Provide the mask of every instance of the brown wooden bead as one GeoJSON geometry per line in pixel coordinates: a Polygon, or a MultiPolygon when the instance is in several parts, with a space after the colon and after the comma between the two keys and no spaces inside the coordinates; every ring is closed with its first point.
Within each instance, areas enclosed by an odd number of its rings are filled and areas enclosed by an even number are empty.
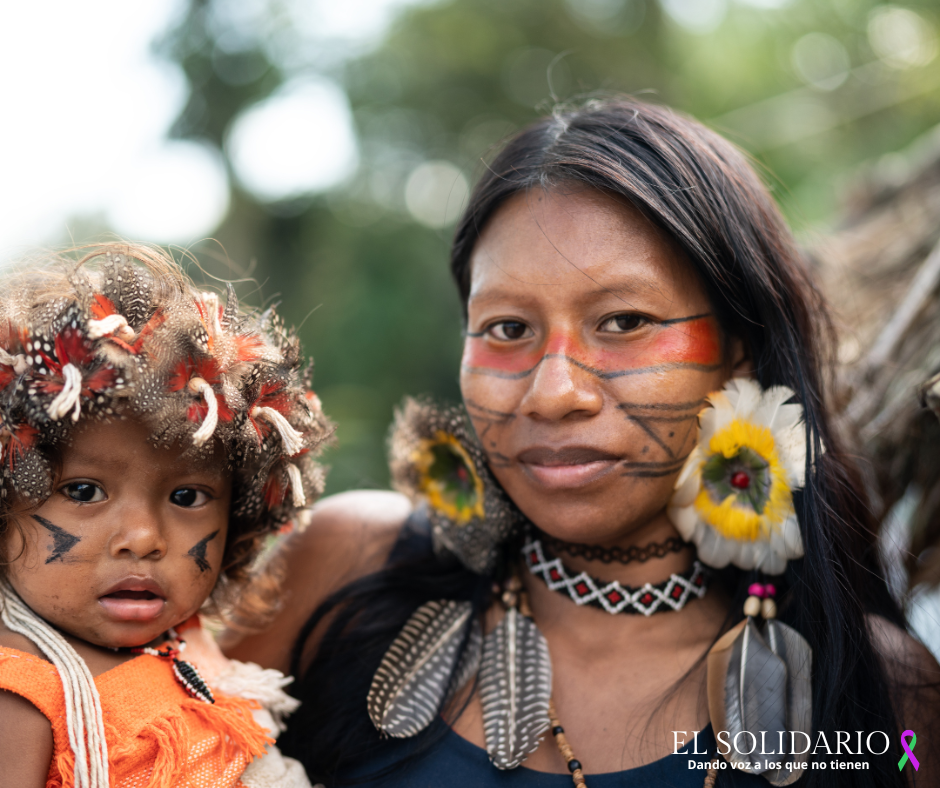
{"type": "Polygon", "coordinates": [[[774,600],[770,598],[765,598],[762,603],[761,611],[763,618],[768,620],[776,618],[777,610],[776,605],[774,600]]]}

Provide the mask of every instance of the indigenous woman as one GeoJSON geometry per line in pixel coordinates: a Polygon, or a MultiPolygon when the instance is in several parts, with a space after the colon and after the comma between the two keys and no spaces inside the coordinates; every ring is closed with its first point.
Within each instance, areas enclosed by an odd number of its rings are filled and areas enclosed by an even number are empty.
{"type": "MultiPolygon", "coordinates": [[[[307,530],[285,543],[287,601],[270,630],[229,644],[229,655],[294,672],[302,705],[282,743],[316,781],[400,786],[630,786],[902,785],[916,774],[912,761],[897,767],[915,732],[938,731],[938,665],[908,634],[876,561],[874,524],[857,474],[825,407],[826,319],[821,300],[774,202],[740,152],[700,124],[666,109],[623,99],[554,114],[516,135],[486,170],[457,229],[451,265],[463,302],[467,327],[460,377],[465,412],[412,401],[401,410],[391,443],[393,475],[407,497],[377,492],[344,493],[318,505],[307,530]]],[[[937,749],[917,753],[921,783],[937,780],[937,749]]]]}

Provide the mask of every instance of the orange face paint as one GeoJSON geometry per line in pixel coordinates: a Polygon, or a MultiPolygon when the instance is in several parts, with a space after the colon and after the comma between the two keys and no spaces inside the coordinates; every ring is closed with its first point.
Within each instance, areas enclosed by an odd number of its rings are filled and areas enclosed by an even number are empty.
{"type": "Polygon", "coordinates": [[[482,336],[467,336],[462,366],[466,372],[515,379],[526,377],[546,358],[564,358],[582,369],[603,379],[681,368],[713,370],[721,363],[721,347],[717,321],[709,314],[657,323],[645,338],[622,342],[620,347],[587,347],[578,336],[560,332],[551,332],[542,347],[516,351],[513,343],[495,347],[482,336]]]}

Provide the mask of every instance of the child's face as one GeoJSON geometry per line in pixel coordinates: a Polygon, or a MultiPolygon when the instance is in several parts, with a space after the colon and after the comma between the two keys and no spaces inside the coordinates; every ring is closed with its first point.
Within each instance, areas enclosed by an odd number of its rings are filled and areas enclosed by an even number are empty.
{"type": "Polygon", "coordinates": [[[96,423],[79,430],[62,455],[61,474],[54,493],[44,504],[17,517],[23,539],[11,528],[3,550],[8,557],[23,552],[7,569],[7,576],[16,591],[35,612],[65,632],[93,644],[109,647],[139,646],[149,642],[196,612],[215,586],[225,546],[232,482],[221,461],[194,461],[182,458],[182,449],[157,449],[148,442],[149,429],[134,419],[105,424],[96,423]]]}

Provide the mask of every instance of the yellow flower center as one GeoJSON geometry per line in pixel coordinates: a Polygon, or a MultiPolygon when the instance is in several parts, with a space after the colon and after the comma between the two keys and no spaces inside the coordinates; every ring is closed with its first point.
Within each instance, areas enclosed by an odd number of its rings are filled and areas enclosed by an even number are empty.
{"type": "Polygon", "coordinates": [[[777,453],[773,434],[766,426],[739,419],[735,419],[713,435],[708,444],[707,453],[700,467],[703,483],[694,503],[700,517],[724,537],[742,541],[754,541],[768,538],[774,527],[783,522],[792,511],[792,499],[785,472],[777,453]]]}

